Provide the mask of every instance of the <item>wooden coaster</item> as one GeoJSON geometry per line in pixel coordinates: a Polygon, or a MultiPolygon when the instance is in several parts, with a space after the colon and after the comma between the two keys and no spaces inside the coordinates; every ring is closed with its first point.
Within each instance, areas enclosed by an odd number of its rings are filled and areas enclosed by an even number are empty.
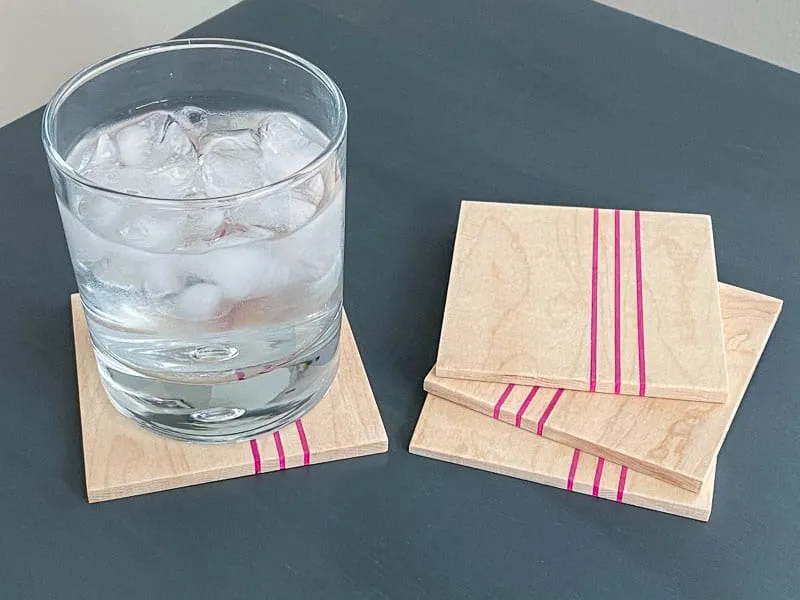
{"type": "Polygon", "coordinates": [[[547,438],[625,464],[638,471],[692,491],[698,491],[710,471],[781,309],[783,301],[725,284],[719,284],[727,354],[727,362],[731,388],[728,402],[716,404],[601,394],[442,378],[431,373],[424,382],[427,391],[547,438]]]}
{"type": "Polygon", "coordinates": [[[306,416],[280,431],[242,443],[219,445],[205,445],[180,442],[153,434],[119,413],[109,401],[102,386],[79,297],[76,293],[71,297],[87,494],[89,502],[96,502],[271,471],[385,452],[388,448],[387,436],[347,318],[343,318],[340,348],[340,364],[336,379],[328,393],[306,416]]]}
{"type": "Polygon", "coordinates": [[[462,202],[436,369],[438,376],[601,392],[724,403],[728,390],[711,221],[704,215],[471,202],[462,202]]]}
{"type": "Polygon", "coordinates": [[[693,493],[639,473],[628,468],[487,418],[481,414],[432,395],[428,395],[410,444],[410,451],[414,454],[493,472],[593,496],[707,522],[711,512],[715,472],[715,468],[711,469],[699,493],[693,493]]]}

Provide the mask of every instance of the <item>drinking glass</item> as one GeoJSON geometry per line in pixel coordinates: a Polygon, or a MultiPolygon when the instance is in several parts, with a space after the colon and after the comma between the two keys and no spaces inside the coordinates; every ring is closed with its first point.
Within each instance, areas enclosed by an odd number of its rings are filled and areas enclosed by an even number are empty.
{"type": "Polygon", "coordinates": [[[44,111],[42,134],[64,231],[103,385],[116,409],[155,432],[183,440],[209,442],[243,440],[277,429],[302,416],[326,393],[337,372],[342,303],[347,113],[344,99],[337,85],[320,69],[292,53],[256,43],[218,39],[183,39],[122,53],[77,73],[59,89],[44,111]],[[177,193],[184,172],[161,165],[118,173],[100,164],[92,178],[71,157],[87,139],[95,140],[90,161],[102,158],[105,144],[113,143],[112,151],[129,156],[138,151],[139,133],[157,121],[167,127],[152,144],[163,144],[174,123],[182,123],[189,135],[203,169],[219,164],[219,171],[202,172],[206,194],[177,193]],[[278,125],[267,124],[267,133],[309,122],[320,136],[315,151],[298,161],[295,148],[283,149],[280,135],[270,146],[279,175],[267,180],[250,178],[249,164],[230,153],[240,149],[231,139],[255,139],[264,147],[263,130],[242,128],[225,132],[213,155],[205,128],[221,115],[248,115],[257,110],[279,113],[278,125]],[[136,125],[123,135],[119,123],[136,125]]]}

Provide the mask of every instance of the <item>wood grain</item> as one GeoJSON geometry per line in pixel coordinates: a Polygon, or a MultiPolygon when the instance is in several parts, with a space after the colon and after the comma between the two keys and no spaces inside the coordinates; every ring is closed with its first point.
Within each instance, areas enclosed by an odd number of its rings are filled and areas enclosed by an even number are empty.
{"type": "Polygon", "coordinates": [[[545,388],[534,389],[526,386],[513,386],[498,409],[498,400],[510,386],[495,383],[442,378],[430,373],[424,384],[427,391],[491,416],[496,410],[501,420],[550,439],[627,465],[636,470],[692,491],[699,490],[717,455],[783,305],[780,300],[725,284],[719,284],[730,387],[729,400],[723,404],[699,403],[673,400],[610,395],[545,388]]]}
{"type": "Polygon", "coordinates": [[[623,503],[704,521],[710,518],[713,496],[715,469],[711,469],[699,493],[690,492],[613,463],[521,430],[435,396],[428,395],[410,444],[410,451],[414,454],[480,469],[623,503]]]}
{"type": "Polygon", "coordinates": [[[727,396],[727,376],[710,217],[703,215],[506,204],[464,201],[461,207],[436,369],[438,376],[624,394],[723,403],[727,396]]]}
{"type": "Polygon", "coordinates": [[[388,449],[387,436],[347,318],[343,317],[339,372],[328,394],[303,418],[276,433],[259,437],[249,442],[219,445],[203,445],[180,442],[153,434],[118,413],[107,398],[102,387],[79,296],[75,294],[71,297],[87,494],[89,502],[96,502],[265,472],[384,452],[388,449]]]}

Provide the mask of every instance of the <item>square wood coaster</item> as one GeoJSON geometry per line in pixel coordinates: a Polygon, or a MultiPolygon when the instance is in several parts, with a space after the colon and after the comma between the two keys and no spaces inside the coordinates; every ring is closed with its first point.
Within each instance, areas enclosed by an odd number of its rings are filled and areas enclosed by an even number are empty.
{"type": "Polygon", "coordinates": [[[515,428],[433,395],[428,395],[410,444],[411,453],[497,473],[614,501],[704,521],[709,520],[712,504],[715,470],[711,469],[699,493],[693,493],[639,473],[628,468],[515,428]]]}
{"type": "Polygon", "coordinates": [[[638,471],[692,491],[699,490],[711,469],[782,307],[781,300],[724,284],[719,284],[731,395],[725,404],[697,403],[673,400],[619,396],[572,391],[442,378],[430,373],[423,385],[427,391],[547,438],[625,464],[638,471]]]}
{"type": "Polygon", "coordinates": [[[436,369],[438,376],[598,392],[724,403],[728,388],[711,221],[705,215],[508,204],[464,201],[461,206],[436,369]]]}
{"type": "Polygon", "coordinates": [[[97,502],[220,480],[384,452],[388,449],[387,436],[349,324],[345,315],[342,321],[339,370],[330,391],[308,414],[280,431],[242,443],[211,445],[180,442],[151,433],[120,414],[109,401],[102,386],[79,297],[76,293],[71,298],[74,331],[86,485],[89,502],[97,502]]]}

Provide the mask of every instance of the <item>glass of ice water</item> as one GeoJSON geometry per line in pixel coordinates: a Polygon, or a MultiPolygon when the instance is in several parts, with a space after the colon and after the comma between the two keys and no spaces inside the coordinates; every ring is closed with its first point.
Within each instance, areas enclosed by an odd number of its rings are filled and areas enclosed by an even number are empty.
{"type": "Polygon", "coordinates": [[[255,43],[215,39],[184,39],[133,51],[105,60],[73,76],[56,94],[45,110],[42,133],[65,233],[103,384],[113,404],[124,414],[156,432],[184,440],[214,442],[241,440],[279,428],[303,415],[326,393],[336,374],[341,321],[345,191],[346,106],[338,86],[316,66],[288,52],[255,43]]]}

